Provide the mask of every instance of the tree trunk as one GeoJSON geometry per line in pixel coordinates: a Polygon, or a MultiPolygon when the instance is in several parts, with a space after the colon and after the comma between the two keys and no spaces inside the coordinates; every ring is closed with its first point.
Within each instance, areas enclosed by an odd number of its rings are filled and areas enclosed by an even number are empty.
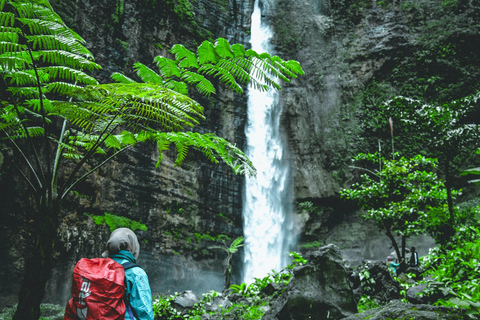
{"type": "Polygon", "coordinates": [[[398,258],[399,259],[401,258],[400,251],[397,243],[394,237],[391,232],[390,227],[384,226],[385,228],[386,234],[389,238],[394,248],[398,258]]]}
{"type": "Polygon", "coordinates": [[[406,237],[402,235],[402,253],[401,260],[405,260],[406,250],[406,237]]]}
{"type": "Polygon", "coordinates": [[[445,244],[449,242],[451,238],[455,235],[455,228],[454,230],[455,222],[455,218],[453,204],[452,193],[451,178],[449,170],[450,168],[449,164],[450,162],[448,155],[445,159],[445,185],[447,193],[447,201],[449,213],[449,218],[448,222],[442,228],[442,234],[443,234],[440,244],[445,244]]]}
{"type": "Polygon", "coordinates": [[[41,209],[38,213],[37,218],[32,222],[30,238],[25,240],[30,242],[26,247],[24,266],[24,276],[20,290],[17,310],[12,320],[38,320],[40,316],[40,305],[45,294],[46,284],[51,272],[58,225],[58,219],[57,215],[58,211],[54,206],[41,209]]]}

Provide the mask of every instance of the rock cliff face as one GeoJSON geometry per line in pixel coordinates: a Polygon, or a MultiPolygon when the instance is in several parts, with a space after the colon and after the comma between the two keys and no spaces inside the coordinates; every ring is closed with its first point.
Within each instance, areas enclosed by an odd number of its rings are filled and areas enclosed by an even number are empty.
{"type": "MultiPolygon", "coordinates": [[[[263,3],[265,17],[274,27],[276,53],[283,58],[298,60],[306,72],[305,76],[285,85],[280,94],[280,103],[283,111],[282,128],[288,143],[288,154],[292,167],[296,213],[303,226],[301,242],[335,243],[354,265],[365,259],[382,259],[391,252],[381,234],[360,219],[357,209],[339,199],[338,188],[348,185],[354,177],[347,162],[357,152],[370,152],[378,137],[366,137],[360,116],[368,99],[380,99],[388,92],[402,93],[400,88],[410,84],[408,78],[415,70],[406,68],[421,60],[426,26],[434,25],[441,29],[446,19],[442,18],[443,2],[439,0],[374,1],[276,0],[263,3]],[[374,83],[381,83],[384,90],[379,97],[368,93],[374,83]]],[[[226,166],[209,164],[202,156],[192,153],[183,167],[174,167],[172,157],[167,156],[159,168],[155,170],[156,148],[143,146],[123,155],[82,183],[67,201],[60,237],[63,244],[46,297],[47,302],[66,303],[74,263],[82,256],[93,257],[101,253],[110,231],[107,226],[96,226],[88,215],[100,215],[107,212],[144,222],[149,230],[137,232],[141,245],[140,264],[148,272],[154,293],[193,290],[197,293],[223,289],[223,251],[210,249],[212,245],[230,244],[225,235],[231,240],[242,234],[241,200],[243,179],[232,174],[226,166]]],[[[95,76],[105,83],[111,73],[120,70],[133,77],[132,65],[138,61],[149,65],[155,55],[168,55],[167,49],[177,42],[193,49],[204,39],[221,37],[248,45],[253,0],[119,0],[77,1],[51,0],[52,4],[68,24],[84,38],[102,69],[95,76]]],[[[452,42],[465,59],[457,64],[469,71],[462,79],[465,87],[478,88],[474,83],[480,72],[478,66],[479,9],[475,1],[459,0],[455,8],[455,29],[440,35],[444,49],[452,42]]],[[[246,99],[220,89],[217,96],[209,100],[200,99],[206,110],[207,121],[199,128],[203,132],[211,131],[243,147],[246,99]]],[[[22,185],[10,178],[8,161],[1,161],[0,182],[6,196],[0,202],[3,213],[11,221],[2,227],[0,242],[8,260],[0,269],[1,277],[21,278],[21,239],[29,234],[19,232],[20,220],[17,207],[7,200],[18,196],[7,185],[22,185]]],[[[5,284],[2,280],[0,307],[14,303],[18,285],[15,281],[5,284]]],[[[432,76],[447,78],[439,61],[429,65],[414,65],[419,68],[437,68],[432,76]]],[[[240,281],[241,253],[235,256],[233,283],[240,281]]],[[[427,86],[425,95],[433,94],[432,88],[427,86]]],[[[8,150],[2,150],[2,155],[8,160],[8,150]]],[[[427,253],[417,244],[420,255],[427,253]]],[[[424,248],[431,244],[427,238],[424,248]]]]}

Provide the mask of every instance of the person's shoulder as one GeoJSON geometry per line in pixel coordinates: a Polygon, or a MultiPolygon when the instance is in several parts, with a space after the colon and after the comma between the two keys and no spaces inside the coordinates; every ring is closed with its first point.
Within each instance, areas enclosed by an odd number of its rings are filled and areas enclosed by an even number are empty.
{"type": "Polygon", "coordinates": [[[146,276],[146,272],[145,271],[142,267],[137,265],[127,270],[129,271],[133,274],[137,276],[146,276]]]}

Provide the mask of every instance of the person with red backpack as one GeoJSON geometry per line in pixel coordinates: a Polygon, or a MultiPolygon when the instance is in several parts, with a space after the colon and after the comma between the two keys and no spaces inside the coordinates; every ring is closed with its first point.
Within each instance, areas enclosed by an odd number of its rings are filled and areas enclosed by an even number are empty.
{"type": "Polygon", "coordinates": [[[76,265],[74,271],[74,278],[72,284],[72,299],[68,302],[63,320],[154,320],[151,291],[147,275],[144,270],[135,263],[140,251],[140,247],[135,233],[127,228],[120,228],[113,231],[107,243],[107,250],[101,255],[105,258],[87,259],[83,258],[76,265]]]}

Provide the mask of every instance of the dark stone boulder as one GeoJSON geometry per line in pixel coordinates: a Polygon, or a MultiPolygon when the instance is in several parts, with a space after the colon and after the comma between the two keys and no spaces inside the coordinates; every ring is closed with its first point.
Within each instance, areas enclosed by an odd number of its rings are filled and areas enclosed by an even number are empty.
{"type": "Polygon", "coordinates": [[[421,293],[426,289],[427,285],[426,283],[417,285],[414,286],[409,288],[406,293],[406,299],[411,303],[416,304],[420,304],[428,302],[426,298],[421,295],[418,295],[421,293]]]}
{"type": "Polygon", "coordinates": [[[400,300],[395,300],[383,306],[357,314],[349,316],[341,320],[358,320],[362,319],[375,320],[400,319],[431,320],[466,320],[467,316],[462,314],[462,310],[445,307],[434,306],[426,304],[413,304],[401,302],[400,300]]]}
{"type": "Polygon", "coordinates": [[[172,306],[177,310],[181,312],[184,314],[195,305],[195,304],[200,302],[200,300],[196,294],[192,291],[188,290],[181,293],[177,296],[176,296],[172,302],[172,306]]]}
{"type": "Polygon", "coordinates": [[[400,287],[398,282],[391,275],[387,268],[385,262],[376,260],[374,261],[366,261],[352,273],[350,278],[356,301],[358,301],[362,295],[367,295],[377,300],[379,304],[385,304],[392,300],[400,298],[400,287]],[[360,280],[360,273],[368,274],[368,279],[360,280]]]}
{"type": "Polygon", "coordinates": [[[292,320],[315,319],[319,320],[328,319],[340,319],[357,312],[357,308],[346,270],[338,248],[333,245],[328,245],[318,249],[318,251],[312,253],[308,258],[308,263],[302,266],[295,268],[292,279],[284,292],[276,299],[271,303],[270,308],[264,315],[262,320],[292,320]]]}

